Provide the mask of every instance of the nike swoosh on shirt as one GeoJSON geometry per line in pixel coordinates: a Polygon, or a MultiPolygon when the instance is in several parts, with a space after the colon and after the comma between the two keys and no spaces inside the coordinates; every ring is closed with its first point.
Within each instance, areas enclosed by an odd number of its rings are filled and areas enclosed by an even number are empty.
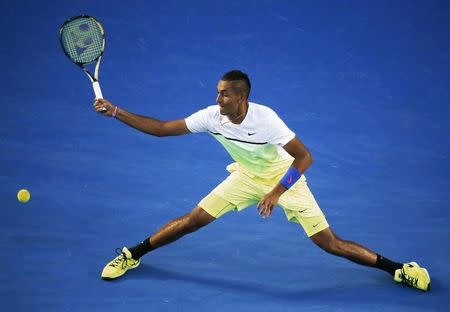
{"type": "Polygon", "coordinates": [[[251,136],[256,134],[257,133],[252,133],[248,132],[248,136],[251,136]]]}

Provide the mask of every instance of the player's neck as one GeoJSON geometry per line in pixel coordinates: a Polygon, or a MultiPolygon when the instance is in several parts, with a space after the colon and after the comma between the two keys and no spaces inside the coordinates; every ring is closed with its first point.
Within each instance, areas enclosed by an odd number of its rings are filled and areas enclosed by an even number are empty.
{"type": "Polygon", "coordinates": [[[243,105],[240,106],[236,114],[228,116],[229,120],[234,124],[238,124],[242,123],[245,118],[248,111],[249,105],[247,100],[243,105]]]}

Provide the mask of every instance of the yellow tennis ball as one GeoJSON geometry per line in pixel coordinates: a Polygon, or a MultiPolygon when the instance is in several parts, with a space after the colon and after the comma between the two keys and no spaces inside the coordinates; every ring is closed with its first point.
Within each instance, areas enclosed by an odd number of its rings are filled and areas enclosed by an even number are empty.
{"type": "Polygon", "coordinates": [[[31,196],[28,190],[24,189],[22,189],[18,192],[17,196],[18,200],[23,203],[24,203],[28,202],[31,196]]]}

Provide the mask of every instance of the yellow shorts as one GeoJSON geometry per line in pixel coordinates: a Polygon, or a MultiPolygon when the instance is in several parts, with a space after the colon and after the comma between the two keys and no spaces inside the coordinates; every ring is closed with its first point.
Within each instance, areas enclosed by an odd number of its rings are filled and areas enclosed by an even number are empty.
{"type": "MultiPolygon", "coordinates": [[[[272,183],[261,183],[251,178],[242,172],[238,171],[232,171],[230,175],[197,204],[212,216],[217,218],[230,211],[234,210],[239,211],[251,205],[255,205],[268,193],[272,190],[276,182],[272,183]]],[[[299,223],[303,228],[309,237],[329,227],[328,222],[309,189],[304,178],[300,180],[280,197],[278,204],[284,211],[289,221],[299,223]]]]}

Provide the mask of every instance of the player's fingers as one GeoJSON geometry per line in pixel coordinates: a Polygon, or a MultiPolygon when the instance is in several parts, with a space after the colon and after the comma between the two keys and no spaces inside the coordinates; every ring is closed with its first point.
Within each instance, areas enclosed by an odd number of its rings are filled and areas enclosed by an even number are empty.
{"type": "Polygon", "coordinates": [[[107,108],[100,104],[94,104],[94,109],[95,107],[96,112],[100,113],[104,113],[103,114],[107,112],[107,108]]]}
{"type": "Polygon", "coordinates": [[[259,213],[259,215],[263,216],[263,217],[265,216],[267,207],[266,208],[266,203],[264,203],[266,202],[262,203],[259,213]]]}
{"type": "Polygon", "coordinates": [[[263,217],[264,217],[264,208],[263,208],[259,211],[259,215],[263,217]]]}
{"type": "Polygon", "coordinates": [[[94,105],[93,105],[97,112],[102,111],[106,111],[106,109],[105,104],[101,102],[96,99],[94,103],[94,105]]]}
{"type": "Polygon", "coordinates": [[[271,216],[273,209],[273,205],[272,203],[268,203],[266,207],[266,208],[265,212],[264,217],[268,217],[271,216]]]}
{"type": "Polygon", "coordinates": [[[266,218],[268,216],[267,209],[264,209],[260,215],[263,217],[261,218],[266,218]]]}
{"type": "Polygon", "coordinates": [[[257,208],[258,209],[260,214],[261,214],[261,212],[264,208],[265,202],[264,204],[264,200],[262,200],[258,203],[257,208]]]}

